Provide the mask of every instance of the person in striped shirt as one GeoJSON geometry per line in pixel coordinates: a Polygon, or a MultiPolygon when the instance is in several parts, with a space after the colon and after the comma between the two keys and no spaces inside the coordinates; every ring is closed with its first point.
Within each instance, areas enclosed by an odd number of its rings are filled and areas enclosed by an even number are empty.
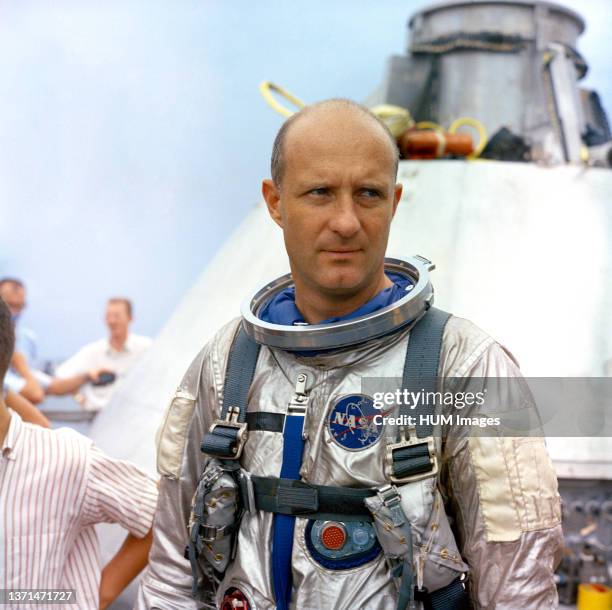
{"type": "MultiPolygon", "coordinates": [[[[157,501],[157,486],[155,481],[142,471],[129,463],[108,457],[87,438],[71,429],[51,430],[22,421],[18,414],[8,409],[0,393],[0,590],[7,592],[28,589],[68,589],[73,591],[72,603],[64,604],[18,602],[5,608],[46,608],[94,610],[107,608],[146,564],[151,541],[151,529],[157,501]],[[127,530],[128,534],[120,550],[102,570],[100,563],[100,548],[94,525],[103,522],[118,523],[127,530]]],[[[12,356],[15,340],[10,311],[0,298],[0,388],[12,356]]]]}

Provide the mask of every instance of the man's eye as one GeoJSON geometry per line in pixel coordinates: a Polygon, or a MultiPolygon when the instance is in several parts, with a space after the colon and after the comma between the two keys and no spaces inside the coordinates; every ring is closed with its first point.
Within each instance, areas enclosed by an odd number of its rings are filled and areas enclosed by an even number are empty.
{"type": "Polygon", "coordinates": [[[316,196],[323,196],[328,194],[328,189],[324,187],[318,187],[320,188],[310,189],[309,194],[316,196]]]}
{"type": "Polygon", "coordinates": [[[361,189],[360,194],[365,197],[368,198],[378,198],[382,197],[381,192],[375,189],[363,188],[365,189],[361,189]]]}

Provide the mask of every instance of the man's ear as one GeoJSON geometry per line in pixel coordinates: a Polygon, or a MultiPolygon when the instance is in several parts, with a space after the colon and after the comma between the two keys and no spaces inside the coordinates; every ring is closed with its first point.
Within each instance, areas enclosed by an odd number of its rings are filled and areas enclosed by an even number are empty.
{"type": "Polygon", "coordinates": [[[399,201],[400,201],[403,189],[403,184],[401,183],[397,183],[394,188],[393,211],[393,215],[394,217],[399,201]]]}
{"type": "Polygon", "coordinates": [[[262,194],[266,202],[269,213],[272,219],[282,228],[282,217],[280,207],[280,203],[281,197],[280,190],[272,179],[264,179],[262,183],[262,194]]]}

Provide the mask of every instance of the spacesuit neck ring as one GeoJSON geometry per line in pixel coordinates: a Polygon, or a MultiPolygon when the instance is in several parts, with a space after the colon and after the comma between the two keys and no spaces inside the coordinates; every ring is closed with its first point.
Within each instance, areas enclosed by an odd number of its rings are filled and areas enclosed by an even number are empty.
{"type": "Polygon", "coordinates": [[[374,312],[349,320],[325,324],[280,325],[261,320],[258,315],[266,303],[278,293],[293,284],[291,274],[286,274],[262,286],[243,302],[241,309],[243,325],[248,335],[258,343],[271,347],[292,351],[316,351],[340,348],[358,344],[388,334],[420,318],[433,303],[433,287],[430,281],[429,272],[435,268],[431,261],[421,256],[417,255],[412,257],[402,258],[385,257],[385,271],[408,276],[414,284],[411,290],[403,297],[391,304],[374,312]]]}

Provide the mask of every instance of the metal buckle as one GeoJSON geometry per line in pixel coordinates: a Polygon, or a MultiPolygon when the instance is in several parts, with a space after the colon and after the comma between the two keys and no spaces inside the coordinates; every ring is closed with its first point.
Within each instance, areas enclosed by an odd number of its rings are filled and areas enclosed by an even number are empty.
{"type": "Polygon", "coordinates": [[[283,428],[282,433],[285,434],[285,428],[289,417],[302,417],[302,424],[301,435],[302,439],[306,441],[307,418],[309,402],[309,398],[306,387],[308,380],[308,375],[305,373],[300,373],[297,378],[294,393],[288,405],[287,411],[283,423],[283,428]]]}
{"type": "Polygon", "coordinates": [[[232,428],[237,430],[236,437],[236,444],[233,450],[233,456],[223,456],[223,459],[235,460],[239,459],[243,450],[245,444],[248,438],[247,422],[239,422],[238,419],[241,410],[237,407],[229,407],[227,411],[225,419],[216,419],[211,426],[209,430],[209,434],[214,434],[215,429],[218,427],[232,428]]]}
{"type": "Polygon", "coordinates": [[[211,543],[216,541],[226,536],[228,532],[231,528],[228,525],[219,527],[206,524],[200,524],[199,531],[199,535],[202,541],[207,543],[211,543]]]}
{"type": "Polygon", "coordinates": [[[386,476],[392,483],[404,483],[417,481],[437,475],[439,470],[434,439],[432,436],[421,439],[416,436],[416,427],[406,427],[406,438],[399,442],[388,444],[386,448],[384,467],[386,476]],[[400,477],[394,475],[394,461],[393,456],[394,452],[402,448],[417,445],[425,445],[427,446],[431,467],[428,471],[400,477]]]}
{"type": "Polygon", "coordinates": [[[387,484],[377,489],[377,494],[385,507],[389,509],[392,517],[394,526],[398,527],[405,523],[406,519],[405,515],[401,506],[401,497],[397,488],[395,485],[387,484]]]}
{"type": "Polygon", "coordinates": [[[224,471],[221,467],[215,464],[211,467],[207,468],[202,475],[200,479],[200,483],[208,490],[222,475],[224,471]]]}
{"type": "MultiPolygon", "coordinates": [[[[246,487],[246,497],[242,494],[242,500],[244,504],[247,511],[251,514],[257,513],[256,505],[254,487],[251,476],[251,473],[241,468],[239,475],[241,482],[244,481],[244,487],[246,487]]],[[[242,491],[242,486],[240,486],[242,491]]]]}
{"type": "Polygon", "coordinates": [[[385,485],[377,489],[377,493],[384,505],[388,507],[392,507],[398,504],[401,499],[399,493],[397,489],[394,485],[389,484],[385,484],[385,485]]]}
{"type": "Polygon", "coordinates": [[[208,543],[216,541],[217,537],[217,527],[203,524],[200,524],[199,531],[199,536],[203,541],[208,543]]]}

